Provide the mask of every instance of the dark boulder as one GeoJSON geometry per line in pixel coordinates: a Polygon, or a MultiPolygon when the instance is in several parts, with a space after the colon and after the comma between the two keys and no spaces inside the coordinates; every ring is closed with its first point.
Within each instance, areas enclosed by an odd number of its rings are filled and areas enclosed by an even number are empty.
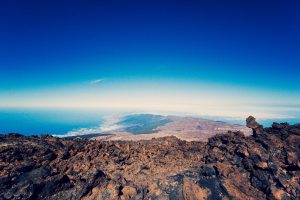
{"type": "Polygon", "coordinates": [[[247,127],[252,129],[253,131],[253,136],[255,136],[255,137],[263,132],[263,126],[256,122],[256,120],[253,116],[249,116],[246,120],[246,125],[247,127]]]}

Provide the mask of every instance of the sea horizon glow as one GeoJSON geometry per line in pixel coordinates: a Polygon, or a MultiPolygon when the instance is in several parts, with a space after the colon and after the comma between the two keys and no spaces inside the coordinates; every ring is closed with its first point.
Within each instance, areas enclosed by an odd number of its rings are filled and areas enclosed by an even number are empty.
{"type": "Polygon", "coordinates": [[[138,111],[142,112],[171,113],[180,113],[201,115],[224,116],[236,118],[244,118],[249,115],[253,115],[259,118],[296,118],[290,111],[300,112],[300,107],[298,104],[299,94],[284,96],[280,93],[241,88],[232,88],[228,86],[220,85],[179,82],[173,82],[161,81],[158,83],[154,81],[147,82],[140,80],[129,81],[126,83],[123,82],[109,83],[109,80],[99,79],[100,81],[91,85],[92,81],[74,85],[44,89],[25,91],[3,94],[0,103],[0,107],[5,108],[37,108],[88,109],[114,109],[138,111]]]}

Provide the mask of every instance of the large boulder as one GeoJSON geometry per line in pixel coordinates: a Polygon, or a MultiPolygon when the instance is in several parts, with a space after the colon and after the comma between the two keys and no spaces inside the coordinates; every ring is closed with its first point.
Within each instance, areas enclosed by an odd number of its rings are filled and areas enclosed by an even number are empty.
{"type": "Polygon", "coordinates": [[[256,120],[253,116],[249,116],[246,120],[246,125],[247,127],[252,129],[253,131],[253,136],[255,136],[255,137],[263,132],[263,126],[256,122],[256,120]]]}

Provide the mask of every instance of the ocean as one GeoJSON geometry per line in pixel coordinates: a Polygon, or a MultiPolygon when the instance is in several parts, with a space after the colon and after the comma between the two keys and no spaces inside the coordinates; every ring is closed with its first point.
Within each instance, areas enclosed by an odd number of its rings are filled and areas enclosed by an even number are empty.
{"type": "Polygon", "coordinates": [[[48,134],[63,135],[75,130],[83,128],[87,128],[99,127],[104,121],[104,116],[108,114],[108,113],[104,111],[82,110],[69,110],[47,109],[0,109],[0,133],[18,133],[26,135],[30,135],[34,134],[38,135],[43,134],[48,134]]]}

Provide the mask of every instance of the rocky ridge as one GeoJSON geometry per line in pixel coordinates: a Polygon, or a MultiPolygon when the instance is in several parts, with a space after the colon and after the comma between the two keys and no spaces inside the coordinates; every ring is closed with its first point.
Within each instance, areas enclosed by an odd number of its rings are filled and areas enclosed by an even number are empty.
{"type": "Polygon", "coordinates": [[[292,125],[285,123],[275,123],[269,128],[264,128],[256,122],[254,117],[248,117],[247,126],[253,129],[253,135],[246,137],[242,132],[230,132],[212,137],[206,142],[184,141],[172,136],[144,141],[98,141],[83,139],[66,140],[50,136],[24,136],[17,134],[0,135],[0,199],[184,199],[188,200],[197,199],[300,199],[300,163],[299,159],[300,151],[300,124],[292,125]]]}

